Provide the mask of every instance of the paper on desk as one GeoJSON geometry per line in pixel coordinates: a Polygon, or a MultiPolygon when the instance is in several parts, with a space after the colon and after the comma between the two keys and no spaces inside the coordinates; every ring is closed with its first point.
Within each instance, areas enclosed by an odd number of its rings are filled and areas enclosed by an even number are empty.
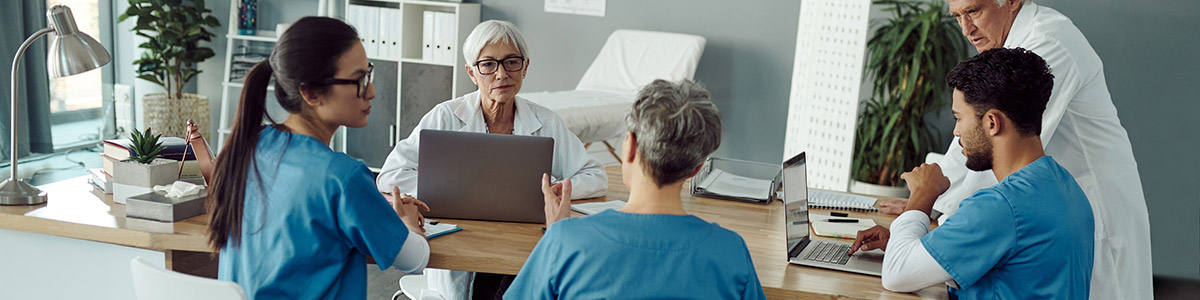
{"type": "Polygon", "coordinates": [[[829,237],[852,239],[856,238],[858,231],[867,229],[876,226],[874,219],[864,218],[852,218],[814,215],[809,215],[812,218],[811,223],[814,231],[817,235],[829,237]],[[825,221],[828,219],[854,219],[859,221],[856,223],[836,223],[825,221]]]}
{"type": "Polygon", "coordinates": [[[435,220],[430,220],[426,219],[426,221],[423,227],[425,230],[426,239],[431,239],[447,234],[459,231],[462,229],[455,224],[442,223],[432,224],[435,220]]]}
{"type": "Polygon", "coordinates": [[[772,184],[771,180],[759,179],[736,175],[725,172],[719,169],[713,169],[697,187],[710,193],[727,196],[756,199],[768,199],[771,191],[772,184]]]}
{"type": "Polygon", "coordinates": [[[619,200],[609,200],[611,201],[599,202],[595,202],[575,204],[571,204],[571,209],[578,212],[588,215],[595,214],[609,209],[618,210],[623,208],[626,204],[626,202],[619,200]]]}

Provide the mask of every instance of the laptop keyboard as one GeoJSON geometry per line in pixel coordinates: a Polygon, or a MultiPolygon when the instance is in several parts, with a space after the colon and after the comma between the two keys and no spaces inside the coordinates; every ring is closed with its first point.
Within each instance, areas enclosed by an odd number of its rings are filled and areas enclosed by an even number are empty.
{"type": "Polygon", "coordinates": [[[816,248],[803,258],[806,260],[822,262],[834,264],[845,265],[848,261],[850,257],[848,253],[850,246],[849,244],[839,243],[831,243],[820,241],[814,241],[817,245],[809,245],[816,248]]]}

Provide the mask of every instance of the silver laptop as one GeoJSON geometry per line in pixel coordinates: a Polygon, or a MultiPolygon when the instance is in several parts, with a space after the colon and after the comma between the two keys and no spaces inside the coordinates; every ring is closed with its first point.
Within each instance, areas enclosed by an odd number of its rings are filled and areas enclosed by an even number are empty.
{"type": "Polygon", "coordinates": [[[541,187],[542,173],[551,173],[554,139],[546,137],[523,136],[432,130],[422,130],[420,134],[418,183],[417,196],[431,208],[425,217],[535,223],[545,223],[544,202],[541,187]]]}
{"type": "Polygon", "coordinates": [[[801,153],[783,162],[782,175],[784,192],[785,230],[787,238],[788,261],[793,264],[809,266],[880,276],[883,262],[883,252],[878,249],[864,252],[860,251],[851,256],[847,254],[852,243],[841,240],[823,238],[810,235],[810,222],[811,218],[807,204],[808,194],[806,175],[805,153],[801,153]]]}

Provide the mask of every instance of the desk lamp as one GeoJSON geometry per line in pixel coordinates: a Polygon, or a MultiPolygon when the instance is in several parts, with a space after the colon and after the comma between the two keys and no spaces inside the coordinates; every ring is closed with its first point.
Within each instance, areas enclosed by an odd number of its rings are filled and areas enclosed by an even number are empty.
{"type": "Polygon", "coordinates": [[[0,184],[0,205],[35,205],[47,202],[47,193],[27,183],[18,177],[17,167],[18,139],[18,91],[17,87],[19,62],[23,54],[34,41],[44,35],[54,34],[50,42],[47,69],[50,76],[56,78],[74,75],[98,68],[111,61],[111,57],[98,41],[78,30],[71,11],[67,6],[57,5],[47,10],[47,16],[50,26],[36,32],[21,44],[13,60],[11,78],[11,154],[10,159],[11,177],[0,184]]]}

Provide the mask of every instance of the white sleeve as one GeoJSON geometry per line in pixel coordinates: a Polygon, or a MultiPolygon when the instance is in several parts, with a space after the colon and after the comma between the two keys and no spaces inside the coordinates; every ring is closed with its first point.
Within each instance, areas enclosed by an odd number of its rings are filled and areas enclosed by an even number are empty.
{"type": "Polygon", "coordinates": [[[604,196],[608,187],[608,179],[607,174],[602,165],[588,153],[577,136],[568,130],[562,120],[555,116],[551,121],[545,122],[543,130],[548,130],[549,135],[555,139],[554,167],[551,175],[560,180],[567,178],[572,179],[572,199],[580,199],[604,196]]]}
{"type": "Polygon", "coordinates": [[[392,264],[392,268],[408,274],[417,273],[425,269],[429,259],[430,253],[430,249],[427,240],[419,235],[410,231],[400,251],[392,264]]]}
{"type": "Polygon", "coordinates": [[[882,277],[882,284],[885,289],[898,292],[911,292],[953,279],[928,252],[921,243],[920,238],[928,233],[929,223],[929,216],[919,211],[911,210],[902,214],[891,223],[890,236],[884,257],[882,277]]]}

